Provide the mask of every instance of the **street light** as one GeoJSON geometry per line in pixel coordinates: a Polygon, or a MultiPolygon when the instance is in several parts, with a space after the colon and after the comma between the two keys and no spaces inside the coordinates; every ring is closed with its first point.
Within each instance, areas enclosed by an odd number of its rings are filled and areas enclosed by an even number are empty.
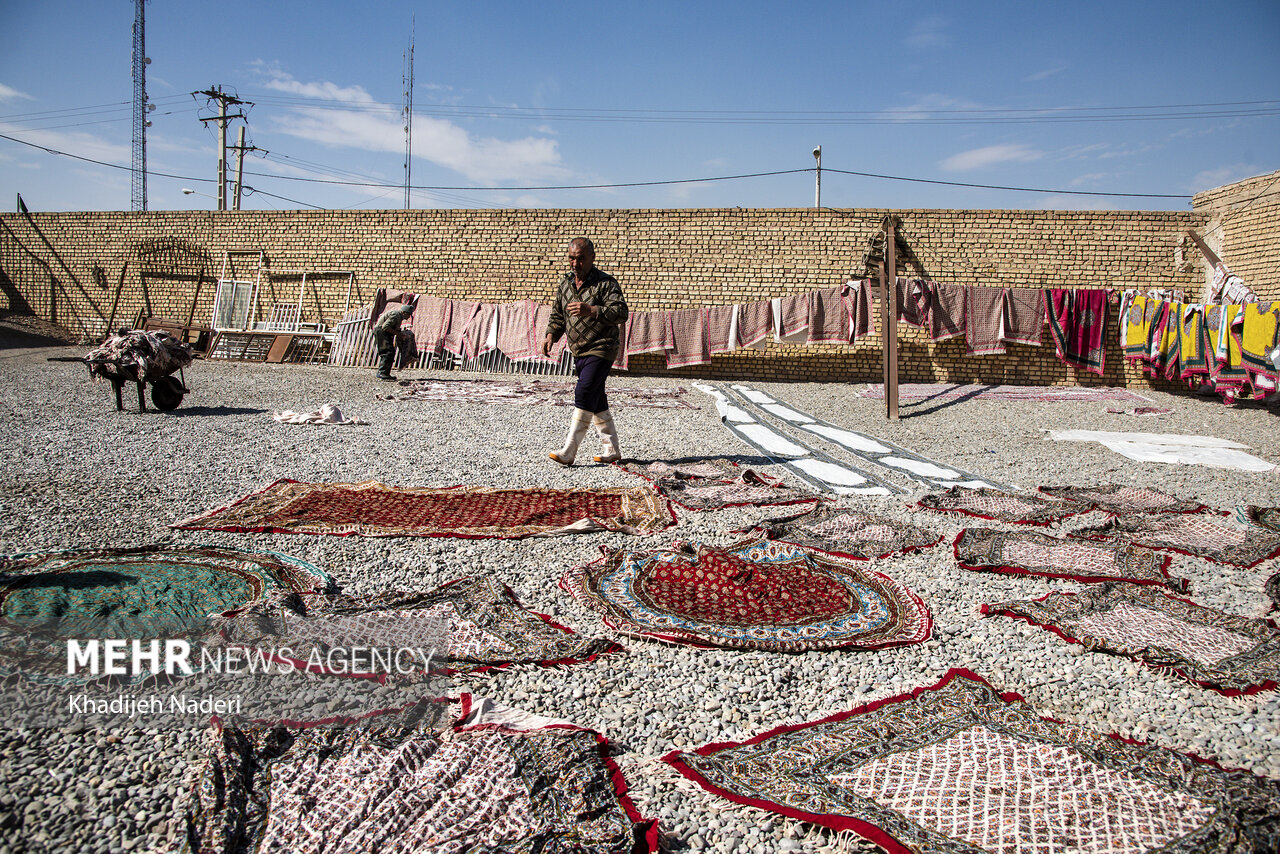
{"type": "Polygon", "coordinates": [[[208,194],[202,193],[190,188],[182,188],[181,192],[185,195],[200,195],[204,197],[212,199],[217,201],[217,198],[208,194]]]}
{"type": "Polygon", "coordinates": [[[821,178],[821,161],[822,149],[820,145],[811,150],[816,162],[815,208],[820,208],[821,178]]]}

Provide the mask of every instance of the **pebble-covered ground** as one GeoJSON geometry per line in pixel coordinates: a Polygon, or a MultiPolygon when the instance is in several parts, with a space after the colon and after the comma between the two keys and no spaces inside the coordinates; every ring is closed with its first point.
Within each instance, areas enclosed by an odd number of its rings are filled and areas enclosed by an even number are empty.
{"type": "MultiPolygon", "coordinates": [[[[371,370],[201,361],[185,371],[191,392],[176,412],[139,414],[129,388],[124,412],[116,412],[109,385],[92,383],[82,365],[45,361],[51,355],[83,355],[87,348],[0,332],[0,554],[107,545],[208,544],[282,552],[315,563],[353,594],[394,588],[427,590],[460,576],[486,572],[504,581],[531,608],[588,635],[605,635],[604,625],[555,587],[566,567],[597,558],[601,545],[657,546],[678,538],[731,543],[734,530],[785,510],[753,507],[698,513],[677,510],[680,525],[641,541],[614,532],[521,541],[303,536],[175,531],[169,523],[228,503],[279,478],[333,482],[371,479],[406,486],[601,487],[635,483],[619,469],[589,462],[562,469],[545,458],[562,440],[570,410],[562,407],[379,401],[371,370]],[[311,411],[331,402],[369,426],[288,426],[271,420],[272,410],[311,411]]],[[[622,639],[629,652],[565,669],[520,669],[454,681],[453,688],[542,715],[568,719],[607,735],[643,814],[659,819],[664,845],[677,850],[811,850],[832,840],[765,813],[742,810],[678,783],[656,759],[673,749],[742,738],[784,722],[811,719],[937,682],[950,668],[969,668],[1004,690],[1020,693],[1043,715],[1187,751],[1280,780],[1280,694],[1229,699],[1120,657],[1090,652],[1017,620],[979,615],[980,605],[1080,588],[1074,582],[963,571],[948,545],[966,519],[910,510],[919,488],[911,496],[840,501],[945,533],[944,545],[870,565],[906,583],[924,599],[936,620],[932,638],[918,645],[875,652],[845,651],[793,655],[701,649],[622,639]]],[[[886,421],[882,402],[855,396],[864,385],[752,383],[775,398],[826,421],[896,442],[928,458],[1016,486],[1121,483],[1156,487],[1225,510],[1241,503],[1280,504],[1280,469],[1262,473],[1129,461],[1097,444],[1050,442],[1045,431],[1068,428],[1198,434],[1240,441],[1269,462],[1280,463],[1280,411],[1257,405],[1224,406],[1213,399],[1151,392],[1152,405],[1173,410],[1151,418],[1107,413],[1113,402],[966,401],[904,405],[901,421],[886,421]]],[[[179,796],[202,755],[203,730],[24,726],[0,720],[0,851],[164,852],[180,846],[179,796]]],[[[723,428],[710,399],[683,379],[618,375],[611,386],[682,387],[695,409],[616,408],[624,453],[644,460],[736,454],[740,462],[781,474],[723,428]]],[[[1270,606],[1262,587],[1280,560],[1243,570],[1178,556],[1169,571],[1191,580],[1190,598],[1231,613],[1260,618],[1270,606]]],[[[853,461],[834,446],[818,445],[835,458],[853,461]]]]}

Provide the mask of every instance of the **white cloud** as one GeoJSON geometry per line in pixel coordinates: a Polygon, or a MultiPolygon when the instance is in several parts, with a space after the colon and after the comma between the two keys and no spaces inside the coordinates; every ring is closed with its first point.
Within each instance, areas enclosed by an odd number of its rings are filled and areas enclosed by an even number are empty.
{"type": "Polygon", "coordinates": [[[929,16],[918,20],[904,40],[905,45],[913,49],[929,49],[943,47],[949,43],[949,38],[945,30],[947,21],[939,16],[929,16]]]}
{"type": "MultiPolygon", "coordinates": [[[[325,108],[302,106],[290,108],[285,116],[274,120],[274,131],[333,147],[399,154],[405,148],[403,122],[399,108],[377,102],[360,86],[343,87],[330,82],[302,83],[275,68],[264,68],[270,78],[269,87],[304,97],[344,102],[359,109],[325,108]]],[[[565,175],[556,141],[540,135],[510,140],[474,136],[467,130],[446,119],[417,115],[413,119],[413,151],[415,159],[421,158],[453,170],[481,184],[509,181],[536,181],[565,175]]]]}
{"type": "Polygon", "coordinates": [[[0,82],[0,103],[22,99],[23,100],[35,100],[34,97],[19,91],[0,82]]]}
{"type": "Polygon", "coordinates": [[[941,161],[939,165],[944,169],[950,171],[964,171],[984,168],[1002,163],[1034,161],[1044,156],[1044,152],[1029,148],[1020,144],[1007,144],[982,147],[953,155],[941,161]]]}
{"type": "Polygon", "coordinates": [[[990,109],[978,103],[937,93],[931,93],[916,97],[913,103],[881,111],[884,117],[905,121],[917,121],[936,117],[934,113],[945,112],[990,109]]]}
{"type": "Polygon", "coordinates": [[[1067,66],[1061,65],[1055,67],[1042,70],[1029,75],[1023,78],[1024,82],[1038,82],[1060,73],[1066,70],[1067,66]]]}
{"type": "Polygon", "coordinates": [[[1215,169],[1202,171],[1196,174],[1191,182],[1191,189],[1193,193],[1197,193],[1227,185],[1246,178],[1252,177],[1265,171],[1257,167],[1244,164],[1233,164],[1215,169]]]}
{"type": "Polygon", "coordinates": [[[0,132],[29,143],[80,157],[126,167],[130,167],[132,155],[131,143],[119,144],[109,142],[85,132],[66,132],[47,130],[34,130],[8,124],[0,123],[0,132]]]}

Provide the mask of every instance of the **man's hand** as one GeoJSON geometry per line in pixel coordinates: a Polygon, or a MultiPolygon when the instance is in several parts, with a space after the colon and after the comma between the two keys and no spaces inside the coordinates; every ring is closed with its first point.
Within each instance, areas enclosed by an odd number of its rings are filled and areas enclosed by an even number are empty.
{"type": "Polygon", "coordinates": [[[596,313],[595,307],[589,303],[581,302],[571,302],[566,306],[568,313],[576,317],[594,317],[596,313]]]}
{"type": "Polygon", "coordinates": [[[550,353],[554,342],[552,337],[549,333],[544,339],[541,350],[544,357],[550,357],[550,353]]]}

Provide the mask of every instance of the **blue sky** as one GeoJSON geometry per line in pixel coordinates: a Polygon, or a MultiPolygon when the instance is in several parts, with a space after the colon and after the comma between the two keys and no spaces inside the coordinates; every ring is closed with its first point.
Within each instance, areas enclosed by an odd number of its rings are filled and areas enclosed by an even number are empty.
{"type": "MultiPolygon", "coordinates": [[[[1280,167],[1280,1],[1169,2],[729,3],[333,2],[329,0],[201,3],[154,0],[146,5],[147,94],[155,109],[147,136],[148,209],[210,208],[215,205],[216,131],[205,97],[190,94],[217,85],[249,102],[247,140],[261,150],[245,157],[246,208],[404,208],[403,74],[412,25],[415,44],[412,206],[471,208],[810,207],[814,202],[813,147],[823,146],[822,206],[846,208],[1057,208],[1188,209],[1190,199],[1075,195],[1055,191],[1185,195],[1280,167]],[[1036,189],[1020,192],[867,177],[850,173],[1036,189]],[[644,186],[546,189],[714,178],[776,172],[789,174],[644,186]]],[[[12,211],[16,192],[35,211],[130,209],[133,2],[129,0],[0,0],[0,208],[12,211]],[[33,145],[125,168],[115,168],[52,154],[33,145]]]]}

